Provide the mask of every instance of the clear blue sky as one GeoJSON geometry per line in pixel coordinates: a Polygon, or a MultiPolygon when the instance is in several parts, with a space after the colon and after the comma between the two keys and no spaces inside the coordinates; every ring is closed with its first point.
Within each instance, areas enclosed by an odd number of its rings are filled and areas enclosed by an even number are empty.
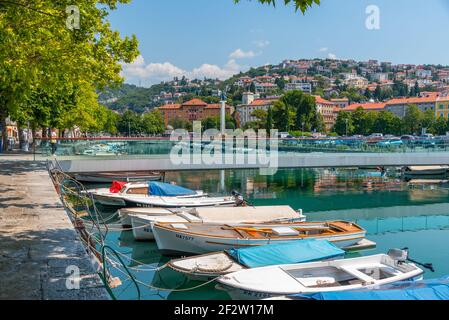
{"type": "Polygon", "coordinates": [[[375,59],[396,63],[435,64],[449,64],[449,42],[446,37],[449,27],[449,0],[322,0],[322,4],[311,9],[304,15],[295,12],[293,6],[281,6],[281,0],[276,8],[265,6],[253,1],[242,0],[240,4],[235,5],[232,0],[133,0],[130,5],[122,5],[110,15],[111,26],[125,35],[136,34],[140,43],[141,56],[133,65],[123,68],[127,82],[147,85],[182,74],[192,77],[215,76],[223,79],[238,71],[270,63],[278,63],[285,59],[334,57],[360,60],[375,59]],[[364,26],[368,15],[364,12],[368,5],[377,5],[380,10],[380,30],[369,30],[364,26]]]}

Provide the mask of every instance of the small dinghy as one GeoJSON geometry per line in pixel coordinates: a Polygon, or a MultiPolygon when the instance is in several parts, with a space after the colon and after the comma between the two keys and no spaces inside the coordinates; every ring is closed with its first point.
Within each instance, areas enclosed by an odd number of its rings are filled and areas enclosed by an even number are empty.
{"type": "MultiPolygon", "coordinates": [[[[300,210],[296,211],[288,206],[263,206],[259,207],[211,207],[187,209],[180,209],[176,211],[171,215],[166,214],[159,216],[152,214],[146,215],[139,213],[135,214],[131,213],[134,209],[127,209],[126,211],[131,222],[132,230],[136,240],[154,240],[152,225],[155,223],[205,223],[228,224],[234,225],[247,223],[290,222],[305,222],[305,217],[300,210]]],[[[161,209],[149,209],[153,211],[161,209]]]]}
{"type": "Polygon", "coordinates": [[[242,270],[222,276],[217,280],[219,284],[217,288],[227,291],[231,298],[237,300],[251,300],[278,297],[289,295],[305,295],[323,292],[335,292],[377,288],[384,285],[407,280],[420,280],[424,271],[412,263],[406,262],[407,257],[405,250],[403,257],[382,254],[349,259],[286,265],[273,266],[242,270]]]}
{"type": "Polygon", "coordinates": [[[88,191],[98,203],[108,206],[131,207],[152,207],[169,208],[192,207],[225,206],[235,206],[239,204],[243,204],[243,200],[236,196],[220,197],[210,197],[202,191],[195,191],[175,185],[171,184],[153,181],[146,183],[127,183],[114,181],[110,188],[92,189],[88,191]]]}
{"type": "Polygon", "coordinates": [[[356,224],[344,221],[331,221],[329,222],[307,222],[299,223],[291,222],[281,223],[249,224],[234,226],[230,225],[218,224],[178,223],[158,223],[153,225],[153,233],[159,249],[164,254],[172,255],[195,254],[200,254],[221,251],[231,248],[235,248],[256,246],[307,239],[316,239],[327,240],[334,243],[341,248],[356,244],[361,240],[365,238],[366,231],[356,224]]]}
{"type": "Polygon", "coordinates": [[[128,182],[145,181],[158,181],[162,180],[163,176],[160,172],[144,171],[131,171],[129,172],[122,171],[118,172],[110,172],[88,173],[77,173],[72,176],[76,179],[81,182],[96,183],[111,183],[114,181],[124,181],[128,182]]]}
{"type": "Polygon", "coordinates": [[[300,263],[333,259],[344,256],[345,252],[328,241],[309,239],[284,243],[255,247],[226,250],[226,251],[172,260],[168,264],[169,267],[193,280],[204,281],[208,281],[223,275],[249,268],[283,264],[300,263]]]}

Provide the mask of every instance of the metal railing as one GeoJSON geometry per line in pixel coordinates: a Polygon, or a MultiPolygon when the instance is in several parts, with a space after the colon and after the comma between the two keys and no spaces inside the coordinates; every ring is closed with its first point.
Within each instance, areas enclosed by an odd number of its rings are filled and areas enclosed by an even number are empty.
{"type": "MultiPolygon", "coordinates": [[[[312,153],[316,152],[339,153],[402,153],[449,152],[449,138],[419,139],[405,141],[396,139],[340,138],[283,138],[277,140],[277,150],[281,153],[312,153]]],[[[169,154],[178,141],[172,141],[167,137],[155,137],[147,138],[139,137],[133,138],[111,137],[98,137],[94,138],[64,138],[58,139],[56,156],[61,159],[86,159],[93,158],[118,159],[164,157],[169,154]]],[[[239,139],[235,139],[230,149],[229,145],[222,141],[222,151],[237,153],[246,153],[256,150],[270,150],[269,139],[261,148],[254,138],[245,138],[243,142],[239,139]]],[[[33,149],[36,159],[47,159],[52,157],[52,148],[49,139],[37,140],[33,149]]],[[[191,148],[192,152],[196,152],[210,146],[211,142],[191,141],[184,142],[184,147],[191,148]]],[[[215,147],[221,143],[214,140],[215,147]]]]}

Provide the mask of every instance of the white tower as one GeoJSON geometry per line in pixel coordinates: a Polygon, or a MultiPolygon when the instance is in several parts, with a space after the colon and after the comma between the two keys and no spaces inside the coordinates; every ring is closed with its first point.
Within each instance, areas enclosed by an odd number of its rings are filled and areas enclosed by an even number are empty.
{"type": "Polygon", "coordinates": [[[221,112],[220,116],[221,124],[221,134],[224,135],[226,130],[226,96],[224,92],[221,92],[221,112]]]}

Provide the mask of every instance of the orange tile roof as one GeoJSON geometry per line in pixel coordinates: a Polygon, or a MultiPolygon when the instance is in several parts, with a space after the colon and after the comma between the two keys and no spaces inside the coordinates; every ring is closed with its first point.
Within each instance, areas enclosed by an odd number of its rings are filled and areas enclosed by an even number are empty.
{"type": "Polygon", "coordinates": [[[199,99],[195,98],[197,99],[192,99],[182,104],[184,106],[207,106],[207,103],[200,99],[199,99]]]}
{"type": "Polygon", "coordinates": [[[316,103],[319,104],[334,104],[334,103],[325,99],[320,96],[314,96],[315,98],[316,103]]]}
{"type": "Polygon", "coordinates": [[[169,104],[167,105],[166,105],[159,107],[159,109],[166,110],[172,110],[179,109],[181,106],[181,104],[169,104]]]}
{"type": "Polygon", "coordinates": [[[273,103],[279,99],[256,99],[249,105],[252,106],[262,106],[269,105],[273,103]]]}
{"type": "Polygon", "coordinates": [[[360,107],[364,109],[365,110],[371,111],[376,110],[381,110],[385,108],[386,104],[387,103],[363,103],[365,104],[355,103],[357,104],[352,104],[345,108],[341,109],[343,111],[355,111],[360,107]]]}
{"type": "Polygon", "coordinates": [[[389,105],[395,105],[412,104],[429,103],[436,102],[436,100],[438,96],[434,95],[429,95],[431,96],[422,97],[402,98],[398,98],[389,100],[386,104],[389,105]]]}

